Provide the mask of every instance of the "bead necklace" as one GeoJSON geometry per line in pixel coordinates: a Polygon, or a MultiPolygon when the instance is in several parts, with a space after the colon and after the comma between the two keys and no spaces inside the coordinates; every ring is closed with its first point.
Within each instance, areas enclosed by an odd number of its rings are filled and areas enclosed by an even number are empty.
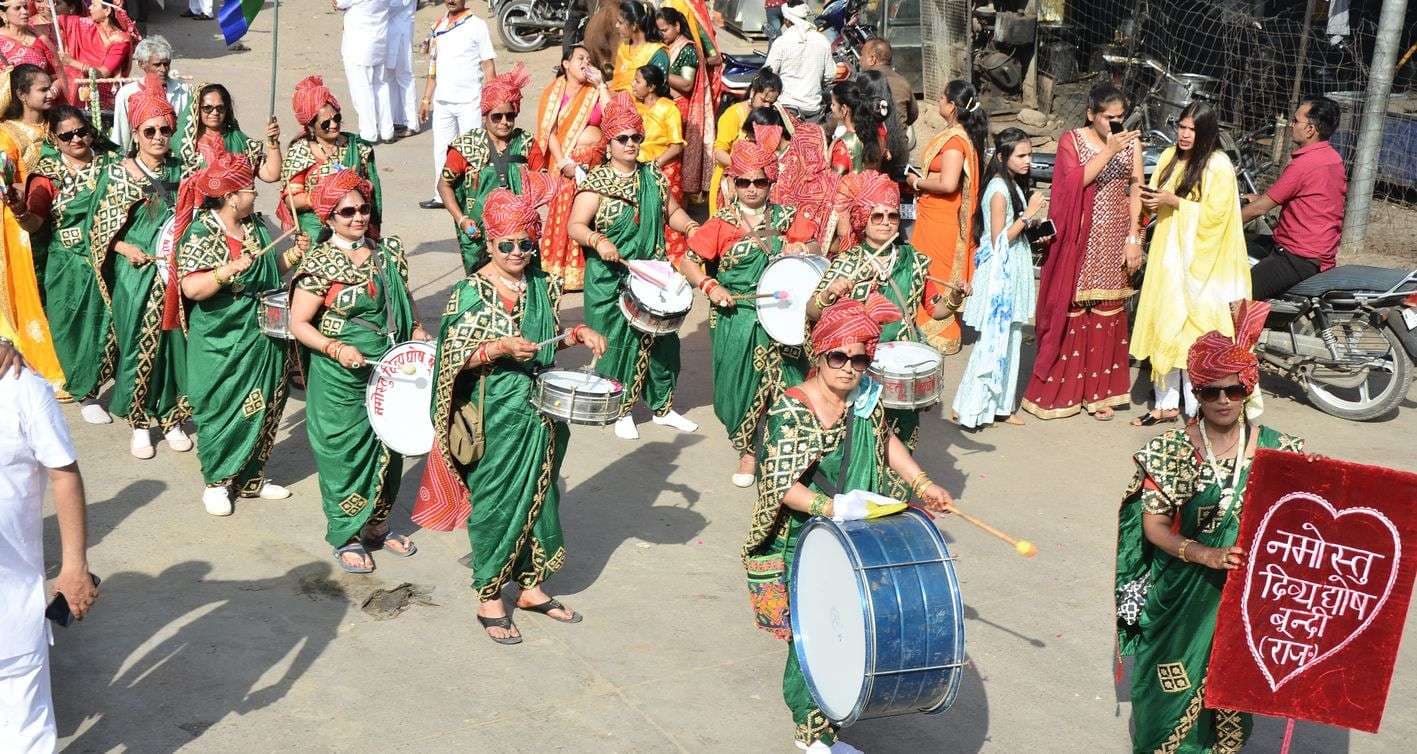
{"type": "Polygon", "coordinates": [[[1236,455],[1234,468],[1228,486],[1224,481],[1224,471],[1217,460],[1209,437],[1206,430],[1207,426],[1207,421],[1203,417],[1200,422],[1200,431],[1207,461],[1215,477],[1216,484],[1222,486],[1220,509],[1222,513],[1228,511],[1236,497],[1241,472],[1246,463],[1245,452],[1246,426],[1243,419],[1239,421],[1238,451],[1236,455]]]}

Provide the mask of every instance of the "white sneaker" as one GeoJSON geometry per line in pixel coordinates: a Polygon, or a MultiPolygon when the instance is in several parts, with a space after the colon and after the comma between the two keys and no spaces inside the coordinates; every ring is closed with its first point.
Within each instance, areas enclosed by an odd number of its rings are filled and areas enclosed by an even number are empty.
{"type": "Polygon", "coordinates": [[[135,457],[144,460],[152,459],[155,455],[155,451],[153,447],[150,434],[148,429],[134,429],[130,445],[130,452],[135,457]]]}
{"type": "Polygon", "coordinates": [[[663,416],[654,416],[652,420],[655,424],[666,426],[684,432],[695,432],[700,426],[675,411],[671,410],[663,416]]]}
{"type": "Polygon", "coordinates": [[[282,486],[266,480],[259,489],[256,496],[262,499],[271,500],[279,500],[291,497],[292,493],[286,488],[282,486]]]}
{"type": "Polygon", "coordinates": [[[111,416],[97,400],[91,399],[83,402],[81,409],[81,415],[85,422],[96,425],[111,424],[113,420],[111,416]]]}
{"type": "Polygon", "coordinates": [[[754,484],[755,478],[753,474],[735,473],[731,477],[731,481],[734,486],[741,488],[746,488],[750,487],[754,484]]]}
{"type": "Polygon", "coordinates": [[[193,448],[193,444],[189,436],[179,427],[174,427],[165,434],[165,440],[169,448],[177,452],[185,452],[189,451],[193,448]]]}
{"type": "Polygon", "coordinates": [[[225,486],[215,486],[204,489],[202,500],[206,512],[215,516],[228,516],[232,514],[233,507],[229,491],[225,486]]]}
{"type": "Polygon", "coordinates": [[[614,431],[616,436],[622,439],[629,440],[637,440],[640,436],[635,425],[633,418],[629,414],[617,420],[614,426],[614,431]]]}

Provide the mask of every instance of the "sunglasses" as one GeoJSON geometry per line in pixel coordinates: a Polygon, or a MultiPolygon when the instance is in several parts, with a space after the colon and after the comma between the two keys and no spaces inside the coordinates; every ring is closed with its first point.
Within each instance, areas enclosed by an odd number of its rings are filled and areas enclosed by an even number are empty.
{"type": "Polygon", "coordinates": [[[70,131],[55,134],[55,137],[62,142],[67,143],[77,138],[82,139],[93,136],[93,131],[87,125],[70,131]]]}
{"type": "Polygon", "coordinates": [[[637,146],[643,143],[645,139],[644,134],[633,133],[617,135],[613,140],[617,143],[623,146],[632,143],[637,146]]]}
{"type": "Polygon", "coordinates": [[[755,188],[764,190],[770,188],[773,181],[765,177],[755,179],[735,178],[734,183],[736,187],[740,189],[755,188]]]}
{"type": "Polygon", "coordinates": [[[217,114],[226,112],[227,108],[225,104],[216,104],[214,105],[201,105],[200,108],[201,112],[205,114],[217,114]]]}
{"type": "Polygon", "coordinates": [[[1203,402],[1216,402],[1223,392],[1231,401],[1239,402],[1250,396],[1251,390],[1243,385],[1237,384],[1223,387],[1217,386],[1207,386],[1194,389],[1195,395],[1203,402]]]}
{"type": "Polygon", "coordinates": [[[825,358],[826,364],[833,369],[841,369],[849,363],[853,370],[860,372],[866,371],[872,362],[871,357],[865,353],[849,356],[844,351],[834,350],[826,353],[825,358]]]}
{"type": "Polygon", "coordinates": [[[319,127],[324,130],[329,130],[339,126],[342,122],[342,113],[337,113],[330,118],[318,122],[319,127]]]}
{"type": "Polygon", "coordinates": [[[372,207],[369,203],[364,203],[356,206],[347,206],[337,209],[334,214],[343,219],[351,219],[357,216],[369,216],[372,212],[372,207]]]}
{"type": "Polygon", "coordinates": [[[869,217],[870,223],[883,224],[898,224],[902,218],[898,212],[873,212],[869,217]]]}
{"type": "Polygon", "coordinates": [[[510,123],[514,122],[518,114],[515,112],[502,113],[496,112],[488,113],[488,120],[492,123],[510,123]]]}
{"type": "Polygon", "coordinates": [[[141,133],[143,137],[150,140],[159,135],[165,138],[171,136],[174,132],[174,128],[167,126],[149,126],[142,129],[141,133]]]}
{"type": "Polygon", "coordinates": [[[511,240],[505,240],[501,241],[496,245],[496,249],[501,253],[505,255],[511,255],[515,253],[522,255],[532,255],[536,253],[537,249],[537,242],[529,238],[526,238],[515,241],[511,240]]]}

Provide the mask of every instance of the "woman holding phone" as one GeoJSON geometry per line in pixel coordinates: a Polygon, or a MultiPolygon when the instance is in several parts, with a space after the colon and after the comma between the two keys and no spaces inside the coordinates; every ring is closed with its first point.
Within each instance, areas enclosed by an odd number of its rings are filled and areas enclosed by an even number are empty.
{"type": "Polygon", "coordinates": [[[1142,159],[1138,132],[1122,130],[1127,104],[1121,91],[1109,84],[1101,84],[1090,90],[1086,125],[1064,133],[1059,141],[1048,214],[1056,232],[1042,270],[1036,310],[1037,356],[1021,408],[1042,419],[1062,418],[1085,411],[1101,422],[1113,419],[1115,407],[1129,403],[1130,375],[1128,370],[1126,300],[1132,293],[1129,276],[1142,265],[1139,222],[1141,203],[1134,186],[1142,181],[1142,159]]]}

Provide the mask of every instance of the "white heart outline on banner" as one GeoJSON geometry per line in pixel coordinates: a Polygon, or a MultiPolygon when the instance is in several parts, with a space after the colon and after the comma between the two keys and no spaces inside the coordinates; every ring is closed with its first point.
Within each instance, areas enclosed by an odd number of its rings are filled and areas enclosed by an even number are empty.
{"type": "Polygon", "coordinates": [[[1342,641],[1334,647],[1297,668],[1276,682],[1256,650],[1248,610],[1248,599],[1253,581],[1255,561],[1252,551],[1247,559],[1246,580],[1241,599],[1242,621],[1245,629],[1247,646],[1256,664],[1274,692],[1298,674],[1319,663],[1341,650],[1367,629],[1380,612],[1390,595],[1399,570],[1402,543],[1398,530],[1384,514],[1374,509],[1366,507],[1346,508],[1340,512],[1323,497],[1307,492],[1294,492],[1279,498],[1259,523],[1254,541],[1260,543],[1274,513],[1291,500],[1302,499],[1317,503],[1326,509],[1334,520],[1350,514],[1362,514],[1372,516],[1384,525],[1392,535],[1394,546],[1393,562],[1389,579],[1382,596],[1377,602],[1369,616],[1342,641]]]}

